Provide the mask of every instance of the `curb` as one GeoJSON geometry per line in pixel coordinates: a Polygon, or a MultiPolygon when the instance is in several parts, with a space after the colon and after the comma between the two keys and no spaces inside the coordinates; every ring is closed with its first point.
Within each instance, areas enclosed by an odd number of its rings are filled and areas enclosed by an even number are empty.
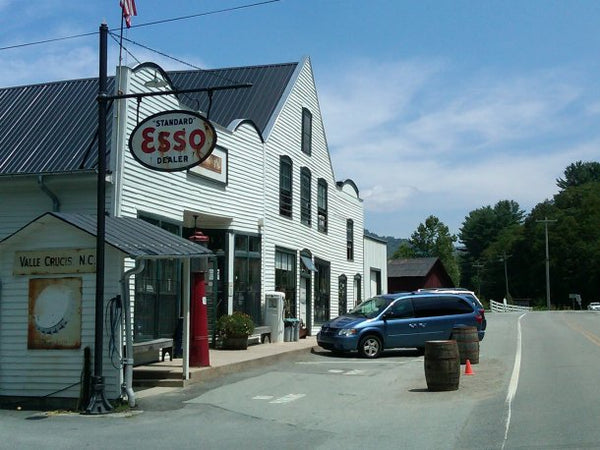
{"type": "Polygon", "coordinates": [[[212,366],[190,373],[190,379],[184,381],[183,387],[207,381],[211,381],[221,376],[231,374],[281,361],[294,359],[306,352],[311,353],[319,346],[315,346],[292,350],[270,355],[266,355],[261,357],[219,366],[212,366]]]}

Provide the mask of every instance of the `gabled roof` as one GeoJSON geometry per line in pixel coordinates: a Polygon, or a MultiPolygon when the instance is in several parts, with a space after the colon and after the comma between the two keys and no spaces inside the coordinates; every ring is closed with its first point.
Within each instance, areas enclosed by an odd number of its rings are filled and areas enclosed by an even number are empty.
{"type": "MultiPolygon", "coordinates": [[[[142,257],[159,259],[164,258],[192,258],[213,255],[212,251],[201,245],[187,240],[141,219],[125,217],[105,217],[105,243],[125,253],[132,258],[142,257]]],[[[97,223],[95,215],[72,214],[49,212],[35,219],[19,230],[0,241],[0,248],[14,239],[23,230],[35,223],[45,224],[55,220],[59,220],[69,224],[95,237],[97,233],[97,223]]]]}
{"type": "MultiPolygon", "coordinates": [[[[247,83],[252,84],[252,88],[220,90],[214,92],[210,112],[210,120],[225,127],[235,120],[240,119],[246,119],[252,121],[262,136],[269,121],[286,89],[298,63],[285,64],[198,71],[177,71],[168,73],[176,89],[191,89],[202,86],[209,87],[215,87],[247,83]]],[[[205,92],[180,95],[180,101],[193,110],[208,111],[209,99],[205,92]]]]}
{"type": "MultiPolygon", "coordinates": [[[[0,175],[13,175],[86,171],[95,170],[97,166],[97,142],[98,108],[96,99],[98,92],[98,78],[90,78],[0,89],[0,175]]],[[[251,120],[262,136],[285,91],[299,63],[284,64],[209,70],[177,71],[168,73],[175,89],[206,88],[245,83],[253,84],[250,88],[219,91],[214,93],[210,113],[210,120],[224,127],[228,126],[235,120],[251,120]]],[[[194,110],[207,111],[209,101],[206,93],[180,94],[182,103],[194,110]]],[[[110,150],[111,121],[107,120],[107,145],[110,150]]],[[[108,92],[114,92],[115,77],[109,77],[108,92]]]]}
{"type": "Polygon", "coordinates": [[[435,257],[426,257],[422,258],[407,258],[388,260],[388,278],[393,277],[424,277],[428,275],[434,267],[439,258],[435,257]]]}

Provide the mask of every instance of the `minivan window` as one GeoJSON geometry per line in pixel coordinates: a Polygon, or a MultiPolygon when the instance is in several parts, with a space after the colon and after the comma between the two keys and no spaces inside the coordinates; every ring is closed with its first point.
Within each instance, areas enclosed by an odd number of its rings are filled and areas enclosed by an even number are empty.
{"type": "Polygon", "coordinates": [[[441,316],[469,313],[473,311],[473,309],[465,300],[454,297],[432,296],[413,299],[413,305],[415,312],[415,317],[424,317],[441,316]]]}
{"type": "Polygon", "coordinates": [[[383,297],[373,297],[363,302],[350,311],[347,315],[350,315],[371,318],[378,316],[390,303],[390,300],[383,297]]]}
{"type": "Polygon", "coordinates": [[[452,314],[460,314],[471,313],[474,308],[465,301],[466,300],[453,298],[452,301],[448,301],[448,308],[453,310],[452,314]]]}
{"type": "Polygon", "coordinates": [[[404,318],[410,318],[414,317],[414,311],[410,299],[402,299],[393,304],[390,308],[386,313],[386,318],[393,318],[397,319],[404,318]]]}

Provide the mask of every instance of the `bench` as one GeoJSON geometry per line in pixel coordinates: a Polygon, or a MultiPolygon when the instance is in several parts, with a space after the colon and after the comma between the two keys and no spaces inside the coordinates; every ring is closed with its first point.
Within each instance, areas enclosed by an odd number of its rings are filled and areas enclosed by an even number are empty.
{"type": "Polygon", "coordinates": [[[258,326],[254,328],[253,334],[248,337],[248,343],[264,343],[268,337],[269,343],[271,343],[271,326],[258,326]]]}
{"type": "Polygon", "coordinates": [[[165,361],[166,354],[168,354],[171,361],[173,360],[173,338],[160,338],[142,342],[133,343],[133,351],[134,365],[140,365],[160,361],[160,360],[165,361]]]}

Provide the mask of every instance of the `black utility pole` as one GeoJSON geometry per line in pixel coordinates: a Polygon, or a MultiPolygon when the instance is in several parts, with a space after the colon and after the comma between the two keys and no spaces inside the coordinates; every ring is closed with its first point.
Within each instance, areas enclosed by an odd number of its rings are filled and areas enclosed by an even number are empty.
{"type": "Polygon", "coordinates": [[[95,307],[95,335],[94,358],[94,374],[92,378],[92,394],[89,404],[86,409],[86,414],[103,414],[109,412],[113,409],[105,395],[104,378],[102,374],[103,354],[103,327],[105,240],[105,195],[106,161],[107,85],[107,44],[108,26],[104,22],[100,27],[99,58],[98,120],[98,167],[97,190],[97,231],[96,254],[96,284],[95,307]]]}
{"type": "Polygon", "coordinates": [[[549,255],[548,230],[548,224],[551,223],[557,222],[557,220],[550,220],[546,216],[544,220],[536,220],[537,223],[543,223],[545,226],[545,255],[546,277],[546,295],[547,309],[549,310],[551,309],[550,290],[550,273],[549,266],[550,262],[549,255]]]}

